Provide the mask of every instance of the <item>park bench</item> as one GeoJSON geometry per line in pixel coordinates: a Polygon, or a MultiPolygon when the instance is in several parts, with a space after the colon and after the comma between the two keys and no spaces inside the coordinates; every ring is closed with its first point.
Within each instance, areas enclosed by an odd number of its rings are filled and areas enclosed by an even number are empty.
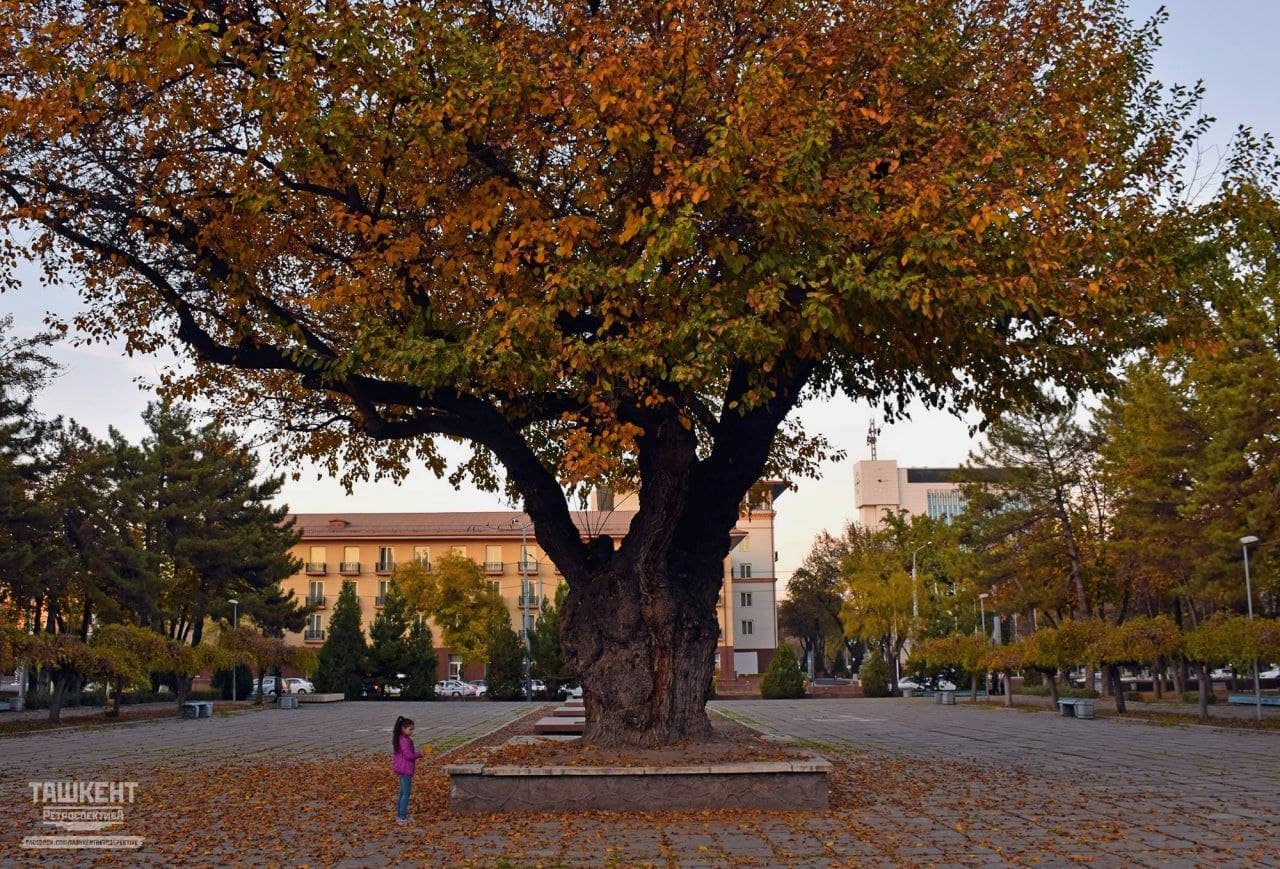
{"type": "Polygon", "coordinates": [[[299,709],[299,697],[296,695],[280,695],[277,699],[278,708],[283,709],[299,709]]]}
{"type": "Polygon", "coordinates": [[[1095,701],[1091,699],[1061,698],[1058,702],[1062,716],[1086,719],[1094,719],[1095,701]]]}
{"type": "MultiPolygon", "coordinates": [[[[1230,704],[1248,705],[1252,706],[1258,702],[1253,694],[1229,694],[1227,701],[1230,704]]],[[[1261,697],[1261,705],[1266,706],[1280,706],[1280,695],[1265,695],[1261,697]]]]}
{"type": "Polygon", "coordinates": [[[200,718],[211,718],[213,711],[213,705],[212,701],[187,701],[182,704],[181,712],[183,718],[193,719],[200,718]]]}

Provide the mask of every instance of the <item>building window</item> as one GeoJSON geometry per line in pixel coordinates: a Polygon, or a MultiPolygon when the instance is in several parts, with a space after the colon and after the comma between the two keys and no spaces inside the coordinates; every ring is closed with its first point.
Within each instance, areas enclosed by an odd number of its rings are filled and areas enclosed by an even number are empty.
{"type": "Polygon", "coordinates": [[[926,504],[928,516],[936,520],[949,521],[963,512],[965,507],[964,495],[958,490],[927,490],[926,495],[926,504]]]}
{"type": "Polygon", "coordinates": [[[487,583],[494,594],[501,596],[501,582],[498,580],[491,580],[487,583]]]}
{"type": "Polygon", "coordinates": [[[378,561],[376,567],[379,572],[389,572],[394,568],[395,560],[393,547],[387,546],[379,547],[378,561]]]}
{"type": "Polygon", "coordinates": [[[386,597],[389,584],[389,580],[380,580],[378,584],[378,593],[376,601],[376,606],[381,606],[385,605],[386,597]]]}
{"type": "Polygon", "coordinates": [[[752,606],[752,592],[742,592],[740,595],[740,601],[739,606],[744,607],[748,607],[752,606]]]}
{"type": "Polygon", "coordinates": [[[462,670],[462,661],[457,655],[450,655],[448,662],[448,670],[449,678],[454,679],[460,679],[462,670]]]}
{"type": "Polygon", "coordinates": [[[304,640],[321,641],[324,639],[323,622],[323,617],[317,613],[309,616],[306,629],[304,635],[304,640]]]}
{"type": "Polygon", "coordinates": [[[503,568],[502,546],[498,545],[485,545],[485,554],[484,567],[487,572],[501,572],[503,568]]]}
{"type": "Polygon", "coordinates": [[[741,629],[740,633],[745,636],[753,634],[753,627],[754,625],[753,620],[741,620],[741,629]]]}
{"type": "Polygon", "coordinates": [[[308,597],[307,600],[308,605],[323,605],[325,602],[324,587],[324,583],[320,581],[313,581],[309,583],[308,597]]]}
{"type": "Polygon", "coordinates": [[[341,572],[346,573],[358,573],[360,569],[360,555],[358,546],[348,546],[343,548],[343,560],[341,566],[341,572]]]}
{"type": "Polygon", "coordinates": [[[751,578],[752,574],[752,565],[744,563],[739,565],[739,574],[740,578],[751,578]]]}
{"type": "Polygon", "coordinates": [[[425,569],[429,570],[431,561],[430,554],[430,548],[425,546],[414,546],[413,553],[414,560],[420,563],[425,569]]]}

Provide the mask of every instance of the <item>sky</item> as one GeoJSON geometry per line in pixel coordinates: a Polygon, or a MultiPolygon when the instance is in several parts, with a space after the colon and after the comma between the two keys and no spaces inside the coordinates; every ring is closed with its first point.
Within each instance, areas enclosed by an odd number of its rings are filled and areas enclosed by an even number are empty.
{"type": "MultiPolygon", "coordinates": [[[[1222,149],[1238,125],[1247,124],[1260,132],[1280,132],[1280,100],[1275,91],[1280,78],[1280,56],[1274,41],[1280,30],[1280,0],[1165,0],[1170,17],[1156,61],[1155,76],[1166,84],[1206,82],[1205,112],[1219,119],[1206,143],[1222,149]]],[[[874,412],[868,406],[840,398],[806,405],[797,414],[807,429],[821,433],[848,455],[844,461],[824,463],[817,479],[802,479],[777,502],[776,539],[779,577],[784,580],[801,564],[815,535],[824,530],[836,532],[853,516],[852,462],[869,456],[865,437],[874,412]]],[[[38,409],[46,415],[67,415],[103,436],[111,425],[135,440],[142,436],[141,411],[151,397],[145,386],[156,381],[164,361],[145,357],[126,357],[117,346],[73,347],[66,343],[57,347],[56,355],[66,372],[38,398],[38,409]]],[[[363,512],[510,509],[500,498],[468,487],[458,491],[424,471],[412,473],[402,482],[358,485],[351,496],[336,482],[308,467],[279,469],[302,477],[287,481],[280,499],[297,512],[363,512]]],[[[963,462],[975,447],[968,430],[976,415],[962,419],[915,407],[907,421],[881,427],[879,457],[896,459],[902,466],[953,466],[963,462]]],[[[0,315],[14,314],[19,334],[37,331],[47,311],[65,319],[80,309],[73,287],[41,287],[32,274],[18,290],[0,295],[0,315]]],[[[1130,5],[1135,18],[1146,18],[1162,5],[1152,0],[1136,0],[1130,5]]]]}

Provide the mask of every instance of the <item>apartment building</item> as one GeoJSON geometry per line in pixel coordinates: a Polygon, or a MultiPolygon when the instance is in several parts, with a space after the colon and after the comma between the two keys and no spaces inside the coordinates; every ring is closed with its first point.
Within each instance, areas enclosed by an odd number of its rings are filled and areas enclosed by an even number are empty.
{"type": "MultiPolygon", "coordinates": [[[[553,599],[562,575],[536,544],[528,517],[517,511],[474,512],[293,514],[301,538],[293,553],[302,564],[301,570],[281,584],[300,599],[320,605],[303,631],[289,637],[290,641],[319,646],[325,639],[328,619],[344,582],[353,582],[361,607],[362,625],[367,632],[380,608],[395,566],[413,559],[428,567],[444,553],[455,553],[478,562],[507,605],[514,630],[532,629],[542,599],[553,599]]],[[[723,676],[760,672],[768,665],[777,642],[772,501],[786,484],[778,484],[763,501],[745,512],[731,536],[733,548],[725,564],[725,583],[717,607],[722,639],[717,661],[723,676]]],[[[607,534],[620,541],[629,528],[635,509],[627,510],[625,497],[603,508],[572,514],[585,540],[607,534]]],[[[468,665],[446,648],[437,648],[437,675],[480,678],[483,665],[468,665]]],[[[439,640],[441,633],[433,624],[433,636],[439,640]]]]}

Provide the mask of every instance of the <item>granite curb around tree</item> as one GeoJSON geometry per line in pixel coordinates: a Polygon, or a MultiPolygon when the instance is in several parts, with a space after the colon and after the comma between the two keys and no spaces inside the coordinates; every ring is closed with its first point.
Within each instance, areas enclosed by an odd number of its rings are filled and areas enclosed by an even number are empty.
{"type": "Polygon", "coordinates": [[[828,778],[832,767],[828,761],[813,753],[801,760],[630,767],[549,765],[537,766],[454,764],[442,767],[451,780],[449,809],[461,813],[554,812],[575,810],[638,811],[724,809],[825,810],[828,806],[828,778]]]}

